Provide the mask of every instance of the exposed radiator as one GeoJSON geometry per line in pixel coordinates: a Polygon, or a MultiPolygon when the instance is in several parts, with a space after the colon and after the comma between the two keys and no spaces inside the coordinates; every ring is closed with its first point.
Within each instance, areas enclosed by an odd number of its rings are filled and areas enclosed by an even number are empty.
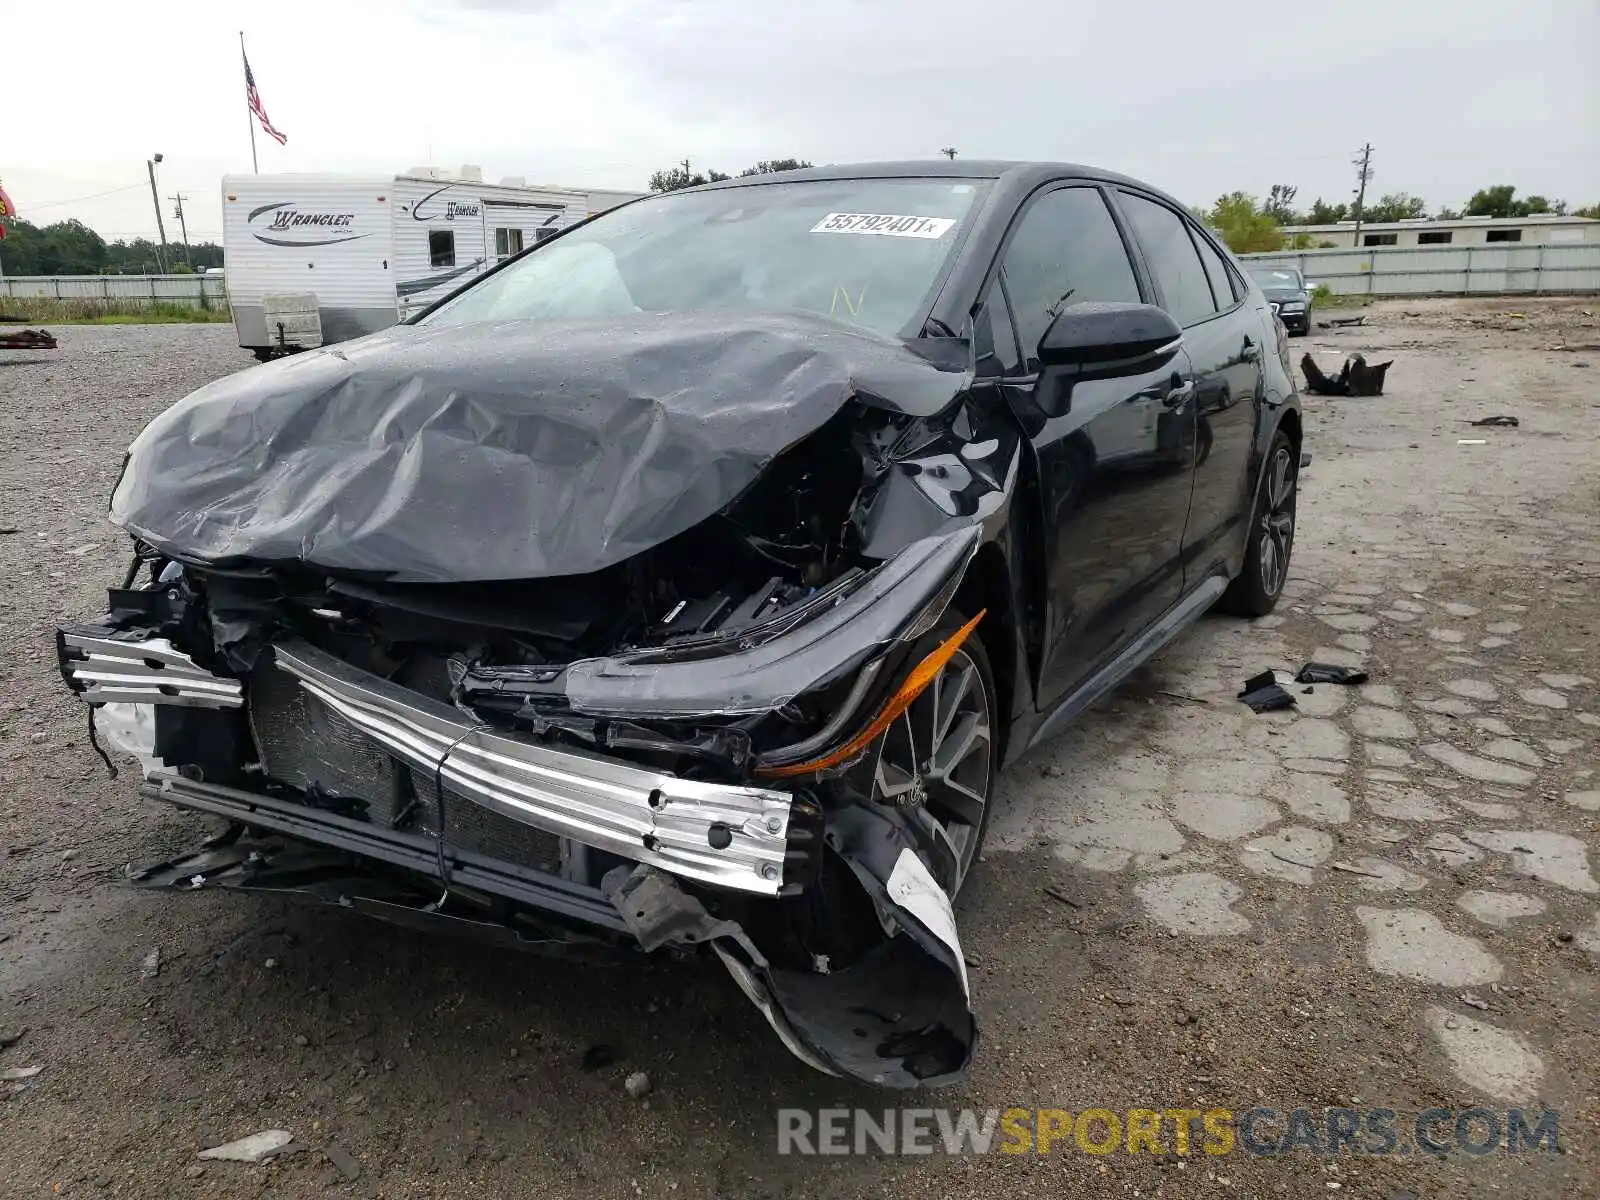
{"type": "MultiPolygon", "coordinates": [[[[388,827],[401,812],[410,812],[404,827],[435,837],[439,828],[434,776],[400,763],[344,718],[307,693],[296,678],[270,666],[251,676],[247,707],[264,767],[270,777],[305,791],[316,790],[329,797],[356,801],[370,822],[388,827]]],[[[561,839],[485,809],[447,787],[445,794],[447,845],[550,873],[561,870],[561,839]]]]}

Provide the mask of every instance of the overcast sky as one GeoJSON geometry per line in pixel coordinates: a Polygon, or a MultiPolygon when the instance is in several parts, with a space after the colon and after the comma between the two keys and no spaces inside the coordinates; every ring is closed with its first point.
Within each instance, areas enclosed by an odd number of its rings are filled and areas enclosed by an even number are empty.
{"type": "Polygon", "coordinates": [[[76,216],[111,239],[154,235],[145,159],[160,150],[160,191],[187,194],[191,238],[220,238],[220,176],[251,169],[237,33],[243,28],[263,102],[288,145],[257,135],[261,171],[400,171],[415,165],[479,164],[488,179],[643,189],[650,171],[687,156],[698,166],[734,171],[764,157],[802,157],[819,163],[930,157],[952,145],[965,157],[1069,159],[1125,171],[1197,204],[1236,188],[1262,194],[1276,181],[1299,185],[1299,201],[1350,198],[1353,151],[1374,144],[1375,190],[1420,193],[1434,210],[1497,181],[1578,205],[1600,201],[1600,3],[1590,0],[1345,0],[1337,4],[1099,0],[453,0],[165,0],[159,5],[106,0],[12,0],[4,6],[5,67],[0,70],[0,177],[23,216],[40,223],[76,216]]]}

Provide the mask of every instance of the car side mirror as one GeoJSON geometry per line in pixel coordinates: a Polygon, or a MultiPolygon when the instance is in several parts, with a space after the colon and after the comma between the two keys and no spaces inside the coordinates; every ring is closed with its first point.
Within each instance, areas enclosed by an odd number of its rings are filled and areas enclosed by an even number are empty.
{"type": "Polygon", "coordinates": [[[1037,356],[1042,365],[1067,368],[1073,379],[1103,379],[1134,375],[1159,368],[1177,354],[1182,340],[1182,329],[1164,309],[1147,304],[1098,302],[1077,304],[1063,309],[1050,323],[1040,341],[1037,356]]]}

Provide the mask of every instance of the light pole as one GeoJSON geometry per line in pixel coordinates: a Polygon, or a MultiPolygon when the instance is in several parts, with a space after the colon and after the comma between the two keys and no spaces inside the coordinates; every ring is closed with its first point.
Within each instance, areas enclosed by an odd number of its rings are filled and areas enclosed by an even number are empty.
{"type": "Polygon", "coordinates": [[[167,273],[165,254],[166,239],[164,229],[164,223],[156,181],[155,166],[163,160],[162,153],[156,153],[146,162],[157,223],[159,239],[156,248],[157,267],[161,274],[167,273]]]}

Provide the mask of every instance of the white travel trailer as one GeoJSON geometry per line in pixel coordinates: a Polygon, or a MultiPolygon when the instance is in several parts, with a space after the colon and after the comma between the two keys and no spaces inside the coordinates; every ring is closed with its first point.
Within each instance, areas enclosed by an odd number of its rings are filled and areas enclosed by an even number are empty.
{"type": "Polygon", "coordinates": [[[584,218],[636,198],[640,193],[526,185],[520,178],[487,185],[471,167],[450,173],[422,167],[394,177],[320,174],[229,175],[223,178],[224,244],[228,295],[240,344],[262,358],[341,341],[384,328],[418,311],[500,261],[584,218]]]}

